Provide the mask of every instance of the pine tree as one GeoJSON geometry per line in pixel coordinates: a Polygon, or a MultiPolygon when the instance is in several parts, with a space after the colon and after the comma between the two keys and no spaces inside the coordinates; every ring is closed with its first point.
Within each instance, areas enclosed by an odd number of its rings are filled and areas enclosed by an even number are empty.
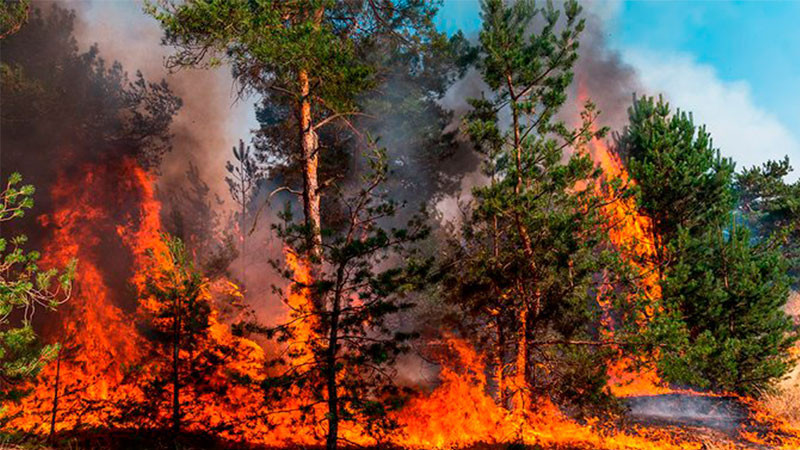
{"type": "Polygon", "coordinates": [[[480,62],[484,81],[493,90],[486,98],[470,100],[473,109],[466,118],[465,129],[478,150],[484,154],[488,185],[473,189],[474,200],[456,239],[454,299],[492,322],[497,348],[494,354],[501,401],[505,399],[506,389],[512,394],[514,409],[522,414],[530,405],[530,393],[545,393],[557,400],[599,400],[605,383],[604,363],[611,346],[601,340],[598,330],[602,309],[597,300],[607,294],[609,304],[625,298],[622,291],[603,289],[602,272],[606,271],[605,283],[613,284],[625,271],[609,244],[602,208],[605,203],[594,188],[601,185],[600,173],[582,147],[592,138],[601,136],[605,130],[593,131],[596,112],[591,102],[586,105],[579,128],[569,129],[555,117],[565,101],[577,52],[579,35],[584,25],[577,2],[567,2],[563,7],[564,23],[559,22],[560,12],[550,5],[539,9],[527,0],[507,6],[500,0],[486,0],[482,5],[483,28],[480,35],[480,62]],[[531,33],[534,17],[541,15],[541,31],[531,33]],[[505,380],[506,364],[514,375],[505,380]],[[508,113],[508,121],[500,120],[500,113],[508,113]],[[511,349],[513,363],[506,363],[511,349]],[[514,344],[506,348],[506,339],[514,344]]]}
{"type": "MultiPolygon", "coordinates": [[[[737,200],[734,188],[734,164],[730,159],[722,158],[704,127],[697,127],[689,114],[679,111],[673,113],[664,101],[646,97],[636,100],[629,110],[630,122],[620,139],[621,149],[627,160],[630,173],[637,185],[639,210],[652,219],[652,242],[656,249],[656,262],[662,293],[662,306],[654,319],[654,328],[665,332],[659,367],[666,380],[717,390],[753,393],[780,377],[788,368],[787,349],[795,339],[790,322],[782,309],[788,298],[787,260],[766,241],[752,238],[748,229],[733,218],[737,200]]],[[[758,173],[745,173],[740,180],[758,185],[758,173]]],[[[753,197],[744,196],[745,206],[759,208],[753,197]]]]}
{"type": "Polygon", "coordinates": [[[782,310],[788,298],[791,278],[787,275],[788,263],[780,252],[768,245],[753,245],[749,229],[732,221],[727,227],[709,230],[700,237],[692,237],[685,229],[681,229],[674,248],[675,260],[663,284],[663,294],[666,307],[680,311],[688,334],[688,345],[677,352],[669,350],[664,352],[661,367],[670,380],[699,387],[750,395],[757,394],[791,369],[789,350],[798,338],[791,319],[782,310]]]}
{"type": "Polygon", "coordinates": [[[769,240],[781,248],[784,254],[790,261],[795,278],[800,271],[800,180],[788,184],[785,179],[792,171],[788,157],[780,161],[768,161],[760,167],[752,167],[737,174],[735,187],[739,197],[739,209],[748,225],[755,230],[755,236],[760,240],[769,240]]]}
{"type": "Polygon", "coordinates": [[[169,429],[174,440],[188,428],[209,433],[243,433],[240,423],[219,420],[223,417],[236,422],[247,416],[251,427],[264,426],[256,410],[241,397],[242,388],[255,393],[258,388],[256,381],[263,359],[254,349],[252,343],[230,333],[225,321],[242,313],[241,294],[227,282],[219,283],[213,278],[215,271],[202,271],[181,239],[166,234],[148,250],[149,263],[146,283],[139,287],[139,307],[137,311],[137,329],[149,344],[144,358],[134,367],[130,367],[123,383],[142,391],[142,397],[132,396],[117,407],[125,413],[112,419],[116,424],[143,429],[169,429]],[[219,416],[215,411],[236,410],[229,416],[219,416]]]}
{"type": "Polygon", "coordinates": [[[218,56],[234,65],[234,73],[245,90],[257,90],[288,109],[297,138],[295,159],[301,163],[303,207],[311,262],[316,263],[322,253],[320,197],[325,181],[320,182],[318,170],[321,149],[318,134],[326,125],[349,120],[360,113],[356,97],[376,85],[381,62],[369,58],[370,51],[387,42],[398,42],[410,49],[430,38],[433,31],[432,19],[435,9],[424,1],[374,1],[340,2],[329,0],[307,0],[296,2],[265,0],[228,0],[215,2],[202,1],[177,4],[166,1],[148,4],[148,12],[160,21],[166,33],[166,41],[180,49],[168,62],[173,66],[195,66],[219,61],[218,56]],[[204,61],[206,54],[213,58],[204,61]]]}
{"type": "MultiPolygon", "coordinates": [[[[31,324],[32,316],[37,307],[52,309],[68,300],[71,293],[71,285],[76,263],[72,262],[61,271],[54,268],[43,270],[38,267],[39,253],[35,251],[25,251],[23,247],[27,240],[23,234],[10,237],[0,236],[0,401],[4,402],[21,398],[25,393],[25,383],[34,378],[48,360],[55,356],[58,347],[51,345],[43,345],[38,341],[31,324]],[[13,319],[14,315],[20,315],[20,320],[13,319]]],[[[33,206],[34,187],[30,185],[18,186],[22,179],[20,174],[12,173],[0,195],[0,225],[21,217],[33,206]]],[[[4,410],[0,406],[0,418],[4,410]]]]}
{"type": "MultiPolygon", "coordinates": [[[[432,261],[419,257],[412,244],[426,237],[429,230],[422,215],[412,219],[406,228],[385,228],[381,224],[394,216],[400,206],[387,195],[383,187],[388,173],[388,165],[384,149],[378,149],[368,159],[371,169],[359,185],[337,188],[349,213],[346,227],[332,232],[330,242],[324,246],[326,266],[313,280],[299,280],[292,269],[281,271],[290,282],[288,294],[306,291],[318,301],[317,307],[292,305],[291,320],[266,332],[282,341],[291,343],[296,348],[287,355],[301,361],[277,360],[285,370],[266,384],[270,395],[291,395],[291,385],[303,386],[304,392],[311,393],[310,404],[325,402],[327,428],[326,449],[337,449],[341,424],[356,421],[370,432],[378,433],[392,426],[387,414],[400,405],[403,391],[395,385],[394,363],[398,355],[408,350],[408,341],[414,337],[413,332],[396,328],[391,321],[392,317],[414,306],[405,296],[424,285],[432,261]]],[[[303,225],[292,222],[291,208],[282,213],[286,222],[276,230],[290,248],[302,251],[305,244],[303,225]]]]}
{"type": "Polygon", "coordinates": [[[679,110],[672,114],[668,103],[648,97],[634,98],[633,106],[629,110],[629,124],[623,132],[619,144],[619,152],[625,156],[630,176],[636,181],[640,193],[638,197],[639,209],[652,220],[651,237],[656,249],[656,261],[652,262],[662,272],[670,263],[670,256],[667,252],[670,242],[676,238],[681,228],[692,234],[702,233],[708,226],[727,216],[735,201],[731,188],[734,165],[731,159],[721,157],[704,126],[696,127],[691,115],[679,110]]]}
{"type": "Polygon", "coordinates": [[[246,146],[240,139],[238,147],[233,147],[234,163],[229,160],[226,164],[226,169],[229,175],[225,178],[231,196],[238,208],[237,215],[239,231],[240,249],[240,258],[242,262],[241,280],[245,280],[246,263],[244,259],[246,255],[247,225],[247,219],[251,203],[258,190],[258,184],[264,176],[264,171],[251,151],[250,146],[246,146]]]}
{"type": "Polygon", "coordinates": [[[167,194],[169,209],[165,223],[165,227],[171,235],[181,240],[195,257],[197,264],[204,274],[212,278],[226,272],[237,255],[236,236],[229,230],[227,221],[223,221],[224,202],[218,194],[212,193],[211,189],[201,176],[198,166],[188,160],[185,175],[185,182],[171,190],[167,194]]]}
{"type": "Polygon", "coordinates": [[[181,430],[181,403],[180,394],[182,385],[189,383],[189,354],[194,358],[203,357],[196,351],[201,349],[200,342],[208,331],[210,307],[206,291],[206,281],[198,271],[194,269],[191,259],[182,242],[175,238],[164,236],[163,241],[166,249],[157,253],[151,249],[151,256],[156,273],[148,279],[146,297],[141,300],[143,316],[145,320],[138,324],[146,338],[155,344],[168,364],[163,365],[151,382],[149,397],[153,400],[160,399],[158,392],[166,393],[165,386],[170,385],[171,405],[171,427],[174,434],[178,435],[181,430]]]}

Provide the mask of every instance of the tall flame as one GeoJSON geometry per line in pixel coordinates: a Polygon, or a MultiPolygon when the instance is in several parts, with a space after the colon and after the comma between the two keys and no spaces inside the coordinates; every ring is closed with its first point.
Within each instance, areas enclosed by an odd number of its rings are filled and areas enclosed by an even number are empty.
{"type": "MultiPolygon", "coordinates": [[[[152,176],[131,161],[85,167],[85,181],[79,185],[62,174],[51,192],[56,212],[41,221],[53,232],[45,248],[45,265],[60,265],[75,257],[80,260],[73,301],[61,312],[61,326],[47,336],[64,344],[58,359],[48,364],[34,385],[33,393],[19,404],[9,406],[10,428],[45,435],[53,424],[55,431],[107,427],[140,429],[144,425],[126,417],[124,406],[145,400],[141,385],[158,368],[150,361],[153,350],[134,326],[136,315],[153,306],[146,293],[146,285],[156,271],[172,269],[161,236],[160,205],[155,196],[152,176]],[[128,258],[131,268],[127,282],[137,303],[126,306],[125,293],[108,278],[109,264],[128,258]],[[129,253],[125,258],[109,252],[109,247],[129,253]]],[[[367,447],[381,439],[397,446],[414,449],[440,449],[516,441],[551,447],[670,450],[706,448],[701,439],[673,430],[631,426],[621,429],[592,418],[578,424],[547,400],[539,400],[524,411],[509,412],[491,396],[484,359],[467,342],[447,334],[438,345],[444,349],[437,386],[413,397],[405,407],[390,414],[399,427],[390,436],[376,437],[360,424],[344,424],[340,435],[349,442],[367,447]]],[[[299,368],[315,357],[311,345],[316,333],[312,322],[298,321],[285,367],[267,368],[267,354],[275,351],[233,334],[217,307],[224,302],[243,300],[239,288],[225,279],[209,282],[201,294],[211,302],[210,327],[204,342],[222,364],[199,386],[183,386],[182,403],[187,431],[209,432],[229,439],[270,446],[318,445],[323,441],[326,412],[323,405],[305,407],[318,398],[294,385],[280,401],[266,402],[260,384],[271,371],[299,368]]],[[[660,295],[654,269],[646,264],[653,249],[649,221],[638,213],[632,199],[610,202],[606,212],[612,224],[611,239],[639,267],[646,292],[656,300],[660,295]]],[[[621,396],[664,393],[669,391],[652,372],[632,372],[635,361],[622,359],[609,370],[614,394],[621,396]]],[[[766,424],[768,432],[743,430],[740,436],[755,447],[760,443],[782,449],[800,448],[800,431],[774,420],[753,404],[755,423],[766,424]]],[[[308,265],[289,248],[284,253],[298,287],[288,292],[288,315],[313,308],[308,287],[312,280],[308,265]]],[[[620,160],[598,139],[590,144],[593,158],[609,174],[631,182],[620,160]]],[[[167,410],[157,412],[159,421],[167,418],[167,410]]],[[[735,448],[734,444],[719,444],[718,448],[735,448]]]]}

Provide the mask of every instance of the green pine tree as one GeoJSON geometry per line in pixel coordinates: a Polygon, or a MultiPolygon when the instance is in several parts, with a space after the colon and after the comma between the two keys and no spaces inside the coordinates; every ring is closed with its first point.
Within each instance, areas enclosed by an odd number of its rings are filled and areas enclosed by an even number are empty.
{"type": "Polygon", "coordinates": [[[147,11],[161,22],[166,34],[165,41],[179,48],[169,60],[171,66],[195,66],[228,60],[233,66],[235,75],[244,90],[254,90],[275,101],[271,103],[292,112],[285,115],[293,126],[295,152],[291,157],[301,164],[303,206],[310,261],[315,264],[323,253],[320,208],[321,191],[328,181],[319,179],[320,151],[319,133],[327,126],[338,123],[351,124],[352,118],[362,114],[356,98],[379,84],[382,60],[369,56],[381,53],[389,43],[398,43],[409,50],[438,36],[432,22],[435,9],[430,3],[413,0],[340,2],[331,0],[307,0],[292,2],[269,0],[234,0],[176,3],[162,0],[148,4],[147,11]]]}
{"type": "Polygon", "coordinates": [[[800,272],[800,180],[789,184],[785,179],[792,171],[788,157],[780,161],[768,161],[761,166],[746,169],[736,175],[735,187],[739,196],[739,209],[744,219],[755,231],[756,237],[760,240],[769,240],[775,245],[781,248],[784,254],[790,261],[795,279],[792,283],[797,284],[797,277],[800,272]]]}
{"type": "Polygon", "coordinates": [[[679,111],[673,113],[665,101],[646,97],[637,99],[629,110],[630,121],[619,141],[632,177],[637,184],[639,210],[652,220],[651,236],[656,250],[656,265],[662,290],[662,308],[654,319],[653,329],[663,331],[660,370],[669,381],[717,390],[753,393],[779,378],[789,367],[787,349],[795,339],[791,324],[782,309],[788,298],[787,259],[765,241],[752,238],[748,229],[733,219],[737,198],[734,188],[734,164],[730,159],[722,158],[704,127],[695,125],[690,114],[679,111]]]}
{"type": "Polygon", "coordinates": [[[791,319],[782,310],[788,298],[791,278],[787,274],[788,262],[779,251],[767,245],[753,245],[749,228],[730,222],[727,227],[709,230],[700,237],[693,237],[682,228],[672,249],[676,259],[663,283],[664,301],[668,308],[679,312],[688,333],[688,345],[676,352],[669,350],[664,352],[661,367],[668,379],[694,386],[750,395],[758,393],[783,376],[792,367],[788,351],[798,338],[791,319]]]}
{"type": "MultiPolygon", "coordinates": [[[[317,303],[316,307],[292,304],[291,320],[264,332],[296,347],[286,355],[301,360],[276,360],[282,371],[269,379],[266,385],[268,396],[279,398],[293,392],[290,386],[301,386],[310,406],[322,402],[325,406],[327,427],[326,448],[337,449],[341,423],[356,422],[378,439],[394,426],[387,414],[402,404],[404,390],[396,385],[394,364],[398,355],[407,351],[409,342],[415,335],[413,330],[398,328],[392,318],[414,306],[407,293],[420,289],[426,282],[431,263],[430,258],[421,258],[413,244],[425,238],[428,233],[425,216],[416,216],[403,228],[385,227],[384,223],[392,218],[402,205],[388,197],[384,185],[389,172],[385,150],[378,149],[368,159],[371,168],[360,183],[338,188],[341,201],[349,212],[346,227],[331,232],[329,243],[324,246],[324,260],[328,262],[313,280],[299,281],[292,270],[280,270],[289,282],[291,291],[308,290],[317,303]]],[[[304,225],[293,221],[288,204],[283,216],[286,222],[275,228],[289,248],[301,247],[305,241],[304,225]]],[[[311,413],[311,420],[320,420],[311,413]]]]}
{"type": "MultiPolygon", "coordinates": [[[[495,371],[501,402],[505,404],[508,391],[518,412],[527,409],[531,393],[550,395],[555,400],[580,405],[602,400],[605,383],[605,364],[613,346],[603,341],[598,332],[602,310],[597,297],[604,293],[611,304],[625,300],[624,290],[602,289],[603,283],[616,284],[625,270],[609,243],[603,208],[606,203],[596,192],[602,174],[582,148],[593,138],[601,136],[606,130],[592,131],[596,113],[593,105],[587,102],[579,128],[570,129],[556,118],[573,77],[572,67],[577,57],[578,37],[584,25],[577,2],[567,2],[561,12],[551,5],[537,9],[531,1],[520,1],[508,6],[499,0],[488,0],[482,3],[483,28],[480,34],[480,65],[485,83],[493,90],[484,98],[471,100],[472,110],[465,119],[465,130],[476,147],[484,156],[488,185],[473,189],[474,200],[456,240],[453,298],[491,325],[495,371]],[[536,16],[541,16],[541,31],[531,32],[536,16]]],[[[632,314],[636,307],[630,304],[627,310],[632,314]]]]}
{"type": "MultiPolygon", "coordinates": [[[[32,316],[37,307],[52,309],[69,299],[71,291],[71,283],[75,269],[75,262],[71,262],[61,271],[54,268],[43,270],[38,267],[39,251],[25,251],[23,247],[27,240],[23,234],[11,237],[0,236],[0,402],[18,399],[24,396],[26,383],[34,378],[48,360],[55,355],[57,348],[52,345],[42,345],[38,340],[31,324],[32,316]]],[[[33,206],[34,187],[30,185],[19,185],[22,180],[21,174],[13,173],[0,194],[0,226],[12,220],[21,217],[33,206]]],[[[0,418],[4,410],[0,406],[0,418]]]]}
{"type": "Polygon", "coordinates": [[[629,110],[629,124],[623,132],[619,144],[619,152],[625,157],[630,175],[636,181],[639,191],[638,201],[640,210],[652,220],[651,238],[656,248],[656,261],[651,261],[660,272],[671,264],[671,258],[667,250],[670,244],[678,235],[680,229],[684,229],[693,235],[703,233],[709,224],[719,223],[733,207],[735,200],[731,187],[734,164],[730,159],[721,157],[704,126],[696,127],[691,115],[679,110],[673,114],[668,104],[661,99],[645,98],[634,98],[633,106],[629,110]]]}

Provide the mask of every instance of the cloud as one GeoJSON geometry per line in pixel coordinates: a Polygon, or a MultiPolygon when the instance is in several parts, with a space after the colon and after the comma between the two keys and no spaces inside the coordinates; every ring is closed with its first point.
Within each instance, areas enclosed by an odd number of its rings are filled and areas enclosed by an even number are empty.
{"type": "MultiPolygon", "coordinates": [[[[692,112],[696,124],[705,124],[712,136],[716,147],[720,149],[723,155],[731,157],[736,161],[738,169],[759,165],[770,159],[780,159],[788,155],[796,168],[800,170],[800,141],[780,121],[775,115],[759,107],[753,98],[749,84],[744,81],[722,81],[712,66],[699,63],[689,55],[677,53],[663,53],[639,50],[623,51],[623,58],[636,69],[640,80],[649,95],[663,93],[672,107],[692,112]]],[[[790,179],[798,179],[797,169],[790,179]]]]}

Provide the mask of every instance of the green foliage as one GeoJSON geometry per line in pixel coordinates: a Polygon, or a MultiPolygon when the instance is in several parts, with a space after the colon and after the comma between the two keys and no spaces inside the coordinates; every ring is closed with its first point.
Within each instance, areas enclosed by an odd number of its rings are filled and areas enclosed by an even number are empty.
{"type": "Polygon", "coordinates": [[[276,85],[293,92],[299,92],[297,73],[302,70],[312,72],[312,83],[319,86],[318,95],[332,108],[349,108],[351,100],[349,93],[369,85],[371,72],[367,66],[355,63],[355,42],[337,28],[347,25],[344,17],[340,23],[331,11],[322,23],[316,15],[335,7],[337,3],[327,0],[314,0],[298,2],[228,0],[224,1],[204,1],[176,4],[164,1],[159,4],[149,3],[146,10],[163,24],[168,42],[182,46],[181,50],[170,58],[169,63],[176,66],[194,65],[205,62],[215,65],[220,61],[214,57],[223,57],[234,64],[237,73],[246,84],[259,84],[265,82],[267,77],[275,77],[276,85]],[[205,53],[214,53],[209,61],[201,61],[205,53]]]}
{"type": "Polygon", "coordinates": [[[739,196],[739,210],[749,226],[755,230],[755,236],[760,240],[768,240],[780,247],[785,256],[790,260],[794,275],[800,271],[800,181],[788,184],[784,178],[792,172],[788,157],[780,161],[769,161],[761,166],[747,169],[736,175],[735,187],[739,196]]]}
{"type": "MultiPolygon", "coordinates": [[[[43,270],[38,267],[39,251],[24,251],[23,246],[27,240],[23,234],[8,238],[0,236],[0,401],[19,399],[24,393],[24,383],[32,379],[55,352],[55,346],[43,346],[39,343],[31,325],[31,319],[37,307],[53,309],[69,298],[76,265],[73,260],[61,271],[54,268],[43,270]]],[[[33,205],[34,186],[30,185],[20,185],[22,178],[19,173],[12,173],[0,197],[0,224],[22,217],[33,205]]]]}
{"type": "Polygon", "coordinates": [[[30,0],[3,0],[0,3],[0,40],[16,32],[27,20],[30,7],[30,0]]]}
{"type": "MultiPolygon", "coordinates": [[[[731,187],[734,164],[731,159],[721,157],[704,126],[695,126],[691,115],[679,110],[673,114],[668,104],[660,98],[634,98],[633,106],[629,110],[629,124],[624,131],[619,144],[620,153],[625,156],[630,174],[639,186],[640,194],[638,200],[641,211],[653,220],[653,234],[665,245],[676,238],[681,227],[691,233],[701,233],[710,223],[716,223],[732,209],[735,199],[731,187]]],[[[661,266],[667,264],[668,255],[661,255],[661,260],[655,262],[661,266]]]]}
{"type": "MultiPolygon", "coordinates": [[[[289,282],[289,292],[275,288],[282,297],[307,288],[314,304],[288,303],[292,310],[291,321],[263,331],[280,342],[295,343],[281,360],[274,361],[283,370],[265,383],[268,396],[277,400],[292,392],[290,386],[297,385],[310,395],[309,404],[331,400],[330,384],[334,382],[339,404],[329,407],[328,418],[334,417],[339,421],[356,421],[378,440],[393,426],[387,413],[401,407],[406,391],[396,385],[395,358],[408,350],[409,341],[416,336],[414,331],[398,325],[397,318],[415,305],[407,298],[409,293],[419,290],[427,283],[432,260],[421,257],[413,244],[425,238],[428,233],[425,216],[417,215],[403,228],[385,227],[401,206],[388,197],[383,185],[388,175],[388,164],[384,149],[376,149],[369,157],[370,170],[358,184],[335,187],[349,213],[346,226],[338,230],[325,230],[329,240],[325,247],[325,264],[309,283],[300,282],[292,270],[283,268],[279,260],[272,263],[289,282]],[[299,365],[291,361],[304,358],[297,348],[310,352],[311,359],[299,365]],[[311,338],[302,334],[311,329],[311,338]]],[[[305,226],[294,221],[289,208],[283,213],[284,223],[275,228],[289,248],[301,255],[305,244],[305,226]]]]}
{"type": "Polygon", "coordinates": [[[676,260],[663,285],[664,300],[668,307],[680,311],[688,336],[689,345],[678,352],[664,351],[662,363],[663,371],[671,380],[699,387],[751,395],[756,394],[784,375],[792,366],[788,351],[797,339],[792,321],[782,310],[788,297],[790,278],[787,274],[787,260],[777,251],[761,245],[754,246],[748,228],[732,225],[728,230],[711,230],[698,238],[693,238],[682,228],[675,245],[676,260]]]}
{"type": "MultiPolygon", "coordinates": [[[[584,25],[577,2],[567,2],[562,10],[566,21],[559,22],[560,12],[551,5],[537,9],[532,2],[522,1],[509,6],[498,0],[486,0],[482,7],[483,28],[480,34],[480,64],[485,82],[494,90],[489,97],[469,100],[473,108],[465,119],[464,128],[477,150],[484,155],[484,171],[490,184],[473,189],[474,200],[455,241],[454,266],[451,292],[454,300],[473,313],[479,323],[491,324],[493,331],[485,338],[492,343],[496,363],[505,374],[510,355],[526,346],[527,390],[551,396],[562,404],[586,405],[588,399],[599,400],[605,384],[604,363],[614,350],[600,342],[598,327],[602,311],[598,303],[598,292],[604,292],[610,305],[625,300],[624,290],[601,290],[603,271],[609,284],[618,284],[626,269],[608,243],[607,224],[602,212],[604,202],[593,188],[601,184],[600,172],[583,149],[590,139],[602,136],[605,130],[592,131],[596,112],[593,104],[587,102],[579,128],[571,129],[555,118],[565,99],[577,53],[579,35],[584,25]],[[544,24],[539,32],[530,32],[533,19],[540,15],[544,24]],[[505,109],[511,114],[509,127],[498,116],[505,109]]],[[[635,314],[638,307],[630,303],[623,311],[635,314]]]]}
{"type": "Polygon", "coordinates": [[[202,1],[179,3],[163,0],[147,3],[146,11],[160,21],[166,33],[165,40],[179,49],[167,62],[174,66],[216,65],[223,59],[231,63],[240,82],[246,89],[271,90],[276,94],[288,95],[295,101],[300,90],[298,74],[306,71],[314,89],[312,95],[319,111],[342,112],[355,110],[355,95],[375,85],[376,68],[365,59],[366,51],[376,45],[376,35],[391,34],[392,38],[414,43],[427,37],[415,31],[431,24],[432,9],[423,2],[412,1],[396,2],[338,2],[330,0],[307,0],[296,2],[265,0],[250,1],[246,0],[202,1]]]}
{"type": "MultiPolygon", "coordinates": [[[[754,239],[747,228],[733,220],[737,197],[734,188],[734,166],[731,160],[720,157],[704,127],[695,126],[690,115],[679,111],[673,114],[666,102],[642,97],[629,109],[630,121],[619,143],[638,188],[638,203],[641,211],[653,220],[652,235],[657,254],[655,263],[662,289],[663,307],[653,321],[663,347],[659,369],[669,381],[718,390],[752,394],[780,378],[790,367],[788,349],[796,339],[791,322],[782,309],[789,296],[788,260],[766,239],[754,239]]],[[[773,163],[737,176],[745,210],[756,211],[750,217],[754,225],[767,217],[774,207],[776,224],[791,210],[789,197],[764,197],[779,191],[788,194],[788,188],[778,183],[775,177],[788,167],[773,163]]]]}

